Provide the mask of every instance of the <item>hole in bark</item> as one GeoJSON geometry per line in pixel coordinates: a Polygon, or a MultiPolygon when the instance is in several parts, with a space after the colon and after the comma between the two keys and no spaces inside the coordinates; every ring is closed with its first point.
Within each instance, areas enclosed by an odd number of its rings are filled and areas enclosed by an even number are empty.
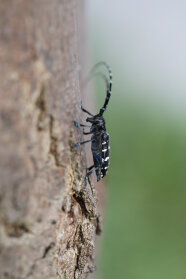
{"type": "Polygon", "coordinates": [[[5,229],[8,236],[13,237],[19,238],[20,237],[25,233],[29,233],[30,231],[26,224],[23,223],[19,224],[13,223],[15,224],[5,224],[5,229]]]}
{"type": "Polygon", "coordinates": [[[78,203],[80,206],[83,214],[86,216],[88,215],[88,212],[85,205],[85,202],[82,196],[78,195],[80,196],[78,196],[74,194],[73,197],[78,203]]]}

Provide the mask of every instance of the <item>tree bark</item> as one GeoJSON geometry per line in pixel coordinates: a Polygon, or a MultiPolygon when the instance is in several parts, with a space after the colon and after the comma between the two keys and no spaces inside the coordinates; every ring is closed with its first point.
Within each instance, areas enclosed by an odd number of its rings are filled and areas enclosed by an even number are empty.
{"type": "Polygon", "coordinates": [[[76,150],[72,147],[81,137],[81,132],[73,126],[73,120],[79,120],[81,115],[78,64],[78,52],[77,15],[78,5],[75,0],[29,0],[7,0],[0,2],[0,128],[0,272],[0,278],[7,279],[86,278],[88,273],[93,271],[94,243],[95,233],[99,231],[99,220],[97,210],[95,191],[93,185],[84,186],[84,179],[86,163],[84,149],[76,150]]]}

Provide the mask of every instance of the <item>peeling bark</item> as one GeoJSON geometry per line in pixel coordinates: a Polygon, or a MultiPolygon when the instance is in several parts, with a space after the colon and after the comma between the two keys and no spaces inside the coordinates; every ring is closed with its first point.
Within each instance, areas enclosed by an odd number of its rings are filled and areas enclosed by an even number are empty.
{"type": "Polygon", "coordinates": [[[43,0],[39,1],[8,0],[0,2],[0,130],[0,243],[0,278],[5,279],[80,278],[87,278],[87,274],[94,271],[94,240],[96,232],[100,232],[96,195],[93,185],[89,185],[84,189],[85,159],[84,149],[74,150],[73,145],[81,136],[81,132],[73,126],[73,120],[80,118],[81,113],[78,105],[80,101],[78,65],[77,34],[77,15],[78,3],[74,0],[43,0]]]}

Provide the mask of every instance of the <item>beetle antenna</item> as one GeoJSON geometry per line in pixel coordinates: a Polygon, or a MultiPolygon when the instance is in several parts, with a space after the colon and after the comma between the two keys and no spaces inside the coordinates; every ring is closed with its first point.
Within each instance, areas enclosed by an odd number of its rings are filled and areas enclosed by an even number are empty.
{"type": "Polygon", "coordinates": [[[109,82],[107,76],[100,72],[94,72],[96,73],[91,73],[87,78],[84,83],[85,86],[91,79],[96,77],[100,77],[104,80],[106,87],[107,91],[109,88],[109,82]]]}
{"type": "Polygon", "coordinates": [[[106,98],[103,106],[100,110],[99,115],[103,115],[106,109],[110,99],[112,88],[112,73],[111,69],[107,63],[102,61],[94,65],[90,72],[89,76],[87,78],[84,83],[85,86],[93,77],[100,76],[104,81],[106,85],[106,98]],[[105,66],[108,71],[109,75],[109,81],[108,79],[103,73],[99,72],[95,72],[99,66],[105,66]]]}
{"type": "Polygon", "coordinates": [[[92,69],[91,72],[93,73],[97,68],[101,66],[105,66],[108,71],[109,75],[109,83],[107,79],[108,84],[106,94],[106,98],[103,106],[100,110],[100,115],[104,115],[103,114],[105,111],[109,102],[111,94],[112,88],[112,71],[108,64],[105,62],[101,61],[96,64],[95,65],[92,69]]]}

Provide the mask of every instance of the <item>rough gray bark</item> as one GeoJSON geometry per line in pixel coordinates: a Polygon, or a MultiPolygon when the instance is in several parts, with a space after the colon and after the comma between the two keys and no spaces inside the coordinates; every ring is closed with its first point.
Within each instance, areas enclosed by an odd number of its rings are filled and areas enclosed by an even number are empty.
{"type": "Polygon", "coordinates": [[[73,143],[80,139],[82,133],[73,127],[72,120],[80,118],[79,103],[80,99],[78,73],[77,20],[76,16],[78,7],[75,0],[42,0],[38,1],[12,0],[0,1],[0,145],[0,278],[17,279],[68,278],[86,278],[88,273],[93,271],[94,241],[95,233],[99,231],[99,222],[94,187],[88,186],[82,192],[83,179],[85,171],[85,154],[83,150],[73,150],[73,143]]]}

